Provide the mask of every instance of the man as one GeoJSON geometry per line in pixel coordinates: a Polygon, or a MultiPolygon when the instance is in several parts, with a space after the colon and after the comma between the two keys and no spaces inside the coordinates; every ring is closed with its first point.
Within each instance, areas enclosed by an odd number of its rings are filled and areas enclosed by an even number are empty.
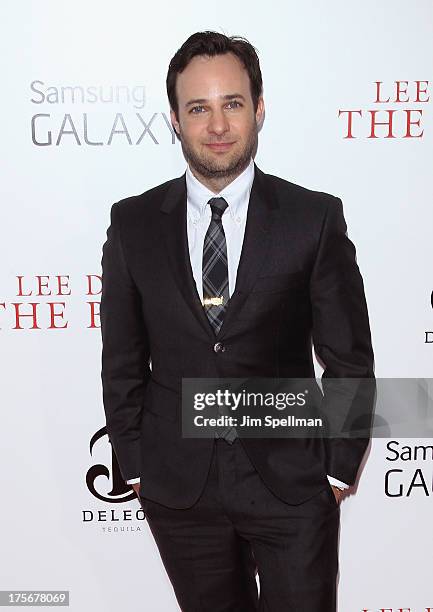
{"type": "Polygon", "coordinates": [[[354,246],[347,236],[341,201],[330,195],[309,190],[263,172],[252,162],[264,113],[261,72],[255,50],[246,39],[202,31],[189,37],[171,60],[166,81],[172,121],[188,165],[184,175],[113,205],[102,261],[103,277],[101,312],[103,345],[102,376],[107,428],[123,477],[137,491],[182,611],[333,612],[336,605],[337,546],[341,489],[353,484],[369,439],[243,439],[232,429],[204,439],[181,437],[181,378],[266,377],[314,377],[311,342],[325,367],[324,378],[373,378],[373,355],[362,279],[356,262],[354,246]],[[260,583],[260,602],[254,577],[257,571],[260,583]]]}

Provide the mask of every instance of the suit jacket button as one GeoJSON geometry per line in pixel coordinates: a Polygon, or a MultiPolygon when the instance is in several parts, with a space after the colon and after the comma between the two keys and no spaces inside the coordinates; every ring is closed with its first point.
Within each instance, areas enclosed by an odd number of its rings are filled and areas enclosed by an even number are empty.
{"type": "Polygon", "coordinates": [[[221,342],[217,342],[216,344],[215,342],[213,349],[214,347],[214,352],[218,353],[219,352],[223,352],[225,351],[225,347],[221,342]]]}

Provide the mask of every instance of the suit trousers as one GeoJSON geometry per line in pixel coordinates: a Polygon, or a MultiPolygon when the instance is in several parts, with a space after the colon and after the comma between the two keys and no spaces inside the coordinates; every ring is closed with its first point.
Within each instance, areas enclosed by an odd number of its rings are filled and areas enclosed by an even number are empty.
{"type": "Polygon", "coordinates": [[[338,537],[340,518],[340,509],[330,485],[299,505],[290,505],[275,496],[265,484],[251,462],[239,438],[231,445],[222,439],[216,439],[206,484],[197,502],[188,509],[172,509],[141,496],[142,506],[179,605],[183,612],[336,612],[336,585],[338,569],[338,537]],[[256,580],[257,572],[259,579],[259,595],[256,580]]]}

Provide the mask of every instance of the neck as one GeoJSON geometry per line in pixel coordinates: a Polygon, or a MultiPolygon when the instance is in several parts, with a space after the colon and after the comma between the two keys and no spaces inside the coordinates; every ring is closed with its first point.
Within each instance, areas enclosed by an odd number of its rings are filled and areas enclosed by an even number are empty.
{"type": "Polygon", "coordinates": [[[220,193],[223,189],[237,178],[245,169],[248,165],[249,159],[245,166],[236,171],[231,174],[220,177],[216,175],[212,177],[206,176],[203,175],[190,165],[191,172],[199,181],[214,193],[216,194],[220,193]]]}

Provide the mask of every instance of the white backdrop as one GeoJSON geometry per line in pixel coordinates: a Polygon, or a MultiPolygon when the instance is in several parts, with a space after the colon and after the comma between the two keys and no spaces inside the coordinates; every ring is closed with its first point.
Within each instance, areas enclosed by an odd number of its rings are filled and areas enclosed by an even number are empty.
{"type": "MultiPolygon", "coordinates": [[[[261,169],[296,183],[342,197],[350,239],[355,243],[369,308],[378,377],[433,377],[432,244],[432,101],[433,7],[427,0],[354,3],[341,0],[290,2],[279,0],[255,5],[247,1],[210,5],[191,0],[178,4],[131,2],[4,2],[1,19],[2,67],[0,322],[1,354],[1,536],[0,589],[70,589],[72,611],[174,611],[178,608],[157,550],[138,503],[116,479],[106,434],[92,439],[104,426],[100,378],[99,283],[101,252],[112,202],[182,174],[186,163],[169,127],[165,80],[169,60],[183,41],[196,30],[210,29],[246,36],[258,49],[263,74],[266,116],[256,161],[261,169]],[[381,122],[393,115],[393,138],[386,138],[389,128],[378,125],[370,139],[372,114],[381,122]],[[352,138],[347,138],[348,113],[353,110],[352,138]],[[381,82],[379,102],[376,82],[381,82]]],[[[431,579],[433,537],[431,528],[433,460],[389,460],[396,455],[386,448],[387,440],[374,440],[371,445],[357,491],[343,501],[341,509],[339,612],[433,610],[431,579]],[[402,497],[387,496],[384,476],[389,469],[402,469],[393,475],[393,490],[404,484],[402,497]],[[421,468],[429,489],[416,488],[407,496],[408,485],[416,469],[421,468]]],[[[400,447],[418,442],[399,439],[400,447]]]]}

